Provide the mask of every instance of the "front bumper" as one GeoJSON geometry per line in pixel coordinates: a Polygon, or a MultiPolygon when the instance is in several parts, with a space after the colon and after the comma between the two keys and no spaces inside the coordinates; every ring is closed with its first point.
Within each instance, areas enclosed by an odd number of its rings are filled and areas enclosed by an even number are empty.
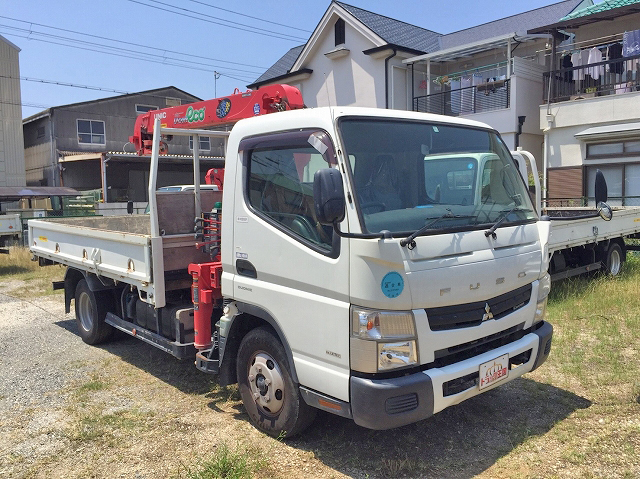
{"type": "Polygon", "coordinates": [[[539,367],[549,356],[553,331],[552,325],[544,321],[538,329],[511,343],[463,361],[439,368],[435,368],[401,377],[386,379],[369,379],[352,376],[350,382],[352,416],[357,425],[373,429],[382,430],[406,425],[426,418],[450,406],[505,383],[539,367]],[[480,365],[505,354],[509,354],[509,358],[528,357],[525,363],[510,365],[508,378],[482,390],[478,390],[477,379],[480,365]],[[447,387],[451,384],[468,384],[467,388],[454,393],[447,387]]]}

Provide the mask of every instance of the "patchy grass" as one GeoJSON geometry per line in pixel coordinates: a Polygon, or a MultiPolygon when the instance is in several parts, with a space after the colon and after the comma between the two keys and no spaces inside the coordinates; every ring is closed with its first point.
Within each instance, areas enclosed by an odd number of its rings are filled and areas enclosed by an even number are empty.
{"type": "Polygon", "coordinates": [[[267,467],[267,460],[263,453],[257,450],[244,446],[239,445],[232,449],[225,443],[220,444],[222,445],[217,446],[214,454],[208,459],[199,463],[192,468],[187,468],[183,471],[179,471],[177,475],[173,476],[176,479],[250,479],[256,477],[272,477],[273,471],[268,474],[267,467]]]}
{"type": "Polygon", "coordinates": [[[31,261],[32,256],[29,250],[23,247],[11,247],[8,255],[0,254],[0,280],[6,283],[1,291],[15,297],[23,299],[46,295],[55,295],[62,294],[62,290],[53,291],[51,283],[63,279],[65,268],[61,265],[55,265],[44,267],[40,267],[37,261],[31,261]],[[15,287],[11,282],[15,281],[15,287]]]}

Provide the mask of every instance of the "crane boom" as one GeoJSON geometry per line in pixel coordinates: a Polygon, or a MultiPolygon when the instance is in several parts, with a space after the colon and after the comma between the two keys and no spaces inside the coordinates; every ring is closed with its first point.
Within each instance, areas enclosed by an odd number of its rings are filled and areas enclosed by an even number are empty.
{"type": "MultiPolygon", "coordinates": [[[[257,90],[249,90],[245,92],[240,92],[236,89],[233,95],[146,112],[137,117],[133,135],[129,137],[129,142],[134,145],[139,155],[150,155],[151,151],[154,123],[155,118],[161,118],[161,127],[178,128],[203,128],[233,124],[241,119],[279,111],[305,108],[299,89],[289,85],[277,84],[264,86],[257,90]]],[[[160,153],[167,154],[166,143],[160,153]]]]}

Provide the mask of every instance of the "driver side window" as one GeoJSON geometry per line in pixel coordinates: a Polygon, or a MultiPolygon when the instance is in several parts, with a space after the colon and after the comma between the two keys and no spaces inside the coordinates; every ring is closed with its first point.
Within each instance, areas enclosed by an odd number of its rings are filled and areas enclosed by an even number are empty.
{"type": "MultiPolygon", "coordinates": [[[[331,228],[324,227],[317,222],[314,209],[313,194],[313,178],[316,171],[330,166],[321,152],[314,146],[312,141],[289,141],[282,144],[268,144],[264,146],[259,145],[248,152],[248,199],[250,204],[259,215],[273,223],[280,229],[294,237],[326,250],[331,250],[333,232],[331,228]]],[[[304,139],[310,138],[308,131],[304,139]]]]}

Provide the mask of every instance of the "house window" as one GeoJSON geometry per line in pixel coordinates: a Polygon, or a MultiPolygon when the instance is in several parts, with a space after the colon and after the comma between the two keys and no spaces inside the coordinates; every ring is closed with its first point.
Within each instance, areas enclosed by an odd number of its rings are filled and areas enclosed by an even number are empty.
{"type": "Polygon", "coordinates": [[[148,112],[148,111],[157,110],[158,108],[157,106],[149,105],[136,104],[135,106],[136,112],[137,115],[148,112]]]}
{"type": "Polygon", "coordinates": [[[335,24],[334,30],[335,34],[335,46],[341,45],[345,43],[345,21],[342,19],[338,19],[335,24]]]}
{"type": "Polygon", "coordinates": [[[166,106],[169,107],[178,106],[182,104],[182,102],[180,98],[175,98],[167,97],[166,100],[166,106]]]}
{"type": "Polygon", "coordinates": [[[45,127],[43,126],[39,127],[38,126],[36,132],[37,136],[37,140],[38,139],[44,138],[45,134],[45,127]]]}
{"type": "MultiPolygon", "coordinates": [[[[207,137],[200,136],[199,143],[199,150],[202,151],[210,151],[211,149],[210,139],[211,138],[207,137]]],[[[193,136],[189,136],[189,146],[190,150],[193,150],[193,136]]]]}
{"type": "Polygon", "coordinates": [[[77,120],[78,144],[93,144],[104,145],[106,144],[105,137],[105,125],[104,121],[94,120],[77,120]]]}
{"type": "Polygon", "coordinates": [[[640,140],[631,140],[627,141],[621,141],[613,143],[595,143],[587,144],[587,159],[602,158],[617,156],[640,156],[640,140]]]}

